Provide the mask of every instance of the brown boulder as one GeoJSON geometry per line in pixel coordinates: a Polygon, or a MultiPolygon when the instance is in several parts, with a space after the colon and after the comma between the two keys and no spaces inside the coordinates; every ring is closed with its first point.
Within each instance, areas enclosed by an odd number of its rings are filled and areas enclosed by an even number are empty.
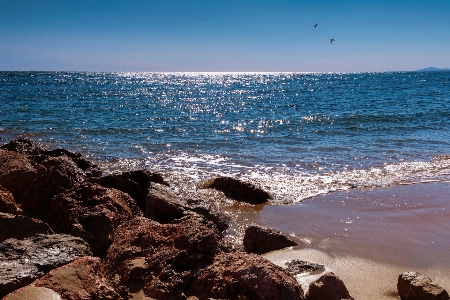
{"type": "Polygon", "coordinates": [[[48,210],[52,197],[83,182],[86,177],[85,173],[71,160],[66,157],[50,157],[41,162],[41,166],[43,166],[44,170],[40,172],[34,181],[30,185],[22,199],[22,209],[30,215],[42,217],[44,219],[49,218],[48,210]]]}
{"type": "Polygon", "coordinates": [[[9,191],[5,189],[0,185],[0,212],[14,214],[20,214],[22,213],[21,209],[17,206],[13,195],[9,191]]]}
{"type": "Polygon", "coordinates": [[[38,234],[28,238],[20,240],[10,238],[0,243],[0,283],[0,297],[5,295],[32,282],[36,279],[41,277],[51,270],[60,266],[66,264],[79,257],[92,255],[87,243],[80,238],[62,234],[48,235],[38,234]]]}
{"type": "Polygon", "coordinates": [[[111,243],[114,232],[119,225],[136,217],[142,215],[142,213],[134,200],[127,194],[115,189],[106,188],[94,183],[84,183],[63,193],[59,194],[52,199],[49,210],[55,230],[83,238],[90,246],[95,256],[103,256],[111,243]]]}
{"type": "Polygon", "coordinates": [[[103,264],[105,272],[117,290],[121,290],[121,295],[125,298],[136,293],[143,293],[148,297],[159,299],[186,299],[186,295],[192,290],[192,285],[200,269],[205,267],[212,263],[215,254],[221,250],[220,237],[214,226],[209,226],[192,217],[184,217],[176,223],[168,224],[162,224],[146,218],[137,218],[119,227],[115,234],[113,242],[106,255],[103,264]]]}
{"type": "Polygon", "coordinates": [[[249,183],[245,182],[229,177],[218,177],[205,184],[203,187],[206,188],[212,188],[223,192],[226,197],[233,199],[237,201],[246,202],[252,204],[260,204],[266,202],[273,197],[267,192],[249,183]]]}
{"type": "Polygon", "coordinates": [[[6,296],[3,300],[36,299],[70,299],[74,300],[89,299],[123,299],[120,295],[116,293],[104,276],[101,267],[99,258],[93,257],[83,257],[75,260],[68,264],[55,269],[51,271],[44,276],[36,280],[31,284],[20,289],[6,296]]]}
{"type": "Polygon", "coordinates": [[[185,208],[182,203],[180,198],[173,192],[168,188],[162,185],[158,184],[153,184],[147,196],[146,201],[146,206],[145,217],[149,218],[156,221],[164,224],[173,221],[173,220],[182,218],[185,214],[185,208]]]}
{"type": "Polygon", "coordinates": [[[277,230],[260,226],[254,225],[247,228],[243,239],[243,243],[245,251],[249,253],[253,253],[260,254],[288,247],[297,245],[297,243],[277,230]]]}
{"type": "Polygon", "coordinates": [[[17,152],[20,153],[27,155],[31,155],[32,154],[34,149],[36,148],[34,144],[31,140],[27,139],[20,138],[20,139],[10,141],[10,142],[1,146],[0,145],[0,149],[17,152]]]}
{"type": "Polygon", "coordinates": [[[152,185],[147,196],[145,216],[158,222],[165,224],[188,215],[201,216],[205,221],[208,220],[215,224],[218,229],[222,232],[228,228],[229,218],[218,209],[214,204],[209,202],[205,199],[198,198],[187,194],[180,196],[176,194],[167,187],[160,184],[152,184],[152,185]]]}
{"type": "Polygon", "coordinates": [[[21,201],[24,194],[28,188],[34,181],[38,175],[38,172],[41,168],[35,163],[31,161],[25,156],[22,154],[5,150],[0,150],[0,185],[13,194],[14,198],[17,203],[22,203],[21,201]]]}
{"type": "Polygon", "coordinates": [[[63,156],[70,160],[74,163],[85,173],[86,177],[96,177],[101,176],[101,171],[98,166],[84,159],[80,153],[74,153],[65,149],[48,150],[35,144],[31,140],[27,139],[17,139],[10,142],[6,144],[1,146],[0,148],[5,150],[17,152],[23,154],[33,161],[39,164],[48,158],[53,157],[59,157],[63,156]]]}
{"type": "Polygon", "coordinates": [[[222,253],[216,256],[214,263],[201,271],[195,284],[195,290],[200,299],[208,298],[245,299],[254,299],[281,300],[288,299],[292,300],[297,299],[304,299],[303,290],[294,278],[288,274],[281,268],[273,264],[262,257],[241,252],[232,252],[230,253],[222,253]]]}
{"type": "Polygon", "coordinates": [[[205,221],[208,220],[215,224],[218,230],[222,232],[228,229],[230,221],[230,217],[224,214],[218,207],[215,203],[207,199],[200,197],[189,195],[183,197],[186,204],[185,206],[186,210],[191,211],[202,216],[205,221]]]}
{"type": "Polygon", "coordinates": [[[39,220],[30,218],[26,216],[9,214],[5,213],[0,213],[0,242],[10,238],[21,239],[27,238],[32,236],[36,234],[54,234],[53,230],[45,223],[39,220]]]}
{"type": "Polygon", "coordinates": [[[414,271],[409,271],[401,274],[398,278],[397,288],[400,299],[405,300],[446,300],[450,299],[449,295],[445,289],[434,283],[432,281],[430,278],[423,275],[414,271]]]}
{"type": "Polygon", "coordinates": [[[306,294],[306,300],[353,300],[348,291],[345,285],[341,279],[332,272],[328,272],[323,275],[319,278],[311,283],[308,290],[306,294]]]}
{"type": "Polygon", "coordinates": [[[168,185],[160,174],[150,172],[146,170],[138,170],[136,171],[126,172],[119,174],[114,174],[102,177],[95,177],[87,179],[86,181],[91,182],[97,183],[105,187],[110,188],[114,188],[120,190],[125,193],[128,193],[137,203],[142,211],[145,211],[146,201],[147,195],[152,182],[159,183],[159,184],[168,185]]]}

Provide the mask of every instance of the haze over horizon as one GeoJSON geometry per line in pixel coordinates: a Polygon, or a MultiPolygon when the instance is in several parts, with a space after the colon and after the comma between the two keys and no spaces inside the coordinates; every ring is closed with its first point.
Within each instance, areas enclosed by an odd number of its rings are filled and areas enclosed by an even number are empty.
{"type": "Polygon", "coordinates": [[[430,67],[450,68],[450,0],[423,1],[407,0],[380,1],[320,0],[315,2],[288,0],[275,1],[263,0],[191,0],[134,0],[125,2],[114,0],[70,0],[62,1],[0,0],[0,71],[105,71],[192,72],[361,72],[412,71],[430,67]],[[330,38],[335,40],[331,45],[330,38]]]}

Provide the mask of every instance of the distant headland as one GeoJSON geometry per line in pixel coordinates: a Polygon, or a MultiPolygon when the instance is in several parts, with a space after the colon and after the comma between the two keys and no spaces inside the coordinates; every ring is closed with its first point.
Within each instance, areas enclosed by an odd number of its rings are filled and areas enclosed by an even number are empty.
{"type": "Polygon", "coordinates": [[[440,68],[432,67],[426,67],[428,68],[425,68],[421,69],[415,71],[417,72],[428,72],[445,71],[450,71],[450,68],[442,68],[444,69],[440,68]]]}

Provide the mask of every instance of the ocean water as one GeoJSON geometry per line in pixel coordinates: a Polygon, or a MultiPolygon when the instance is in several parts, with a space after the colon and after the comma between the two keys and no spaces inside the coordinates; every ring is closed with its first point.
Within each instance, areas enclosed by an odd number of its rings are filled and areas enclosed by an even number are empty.
{"type": "Polygon", "coordinates": [[[217,175],[231,176],[255,183],[272,193],[275,202],[298,202],[316,195],[339,190],[450,180],[450,72],[331,73],[102,73],[80,72],[0,72],[0,142],[5,143],[17,137],[26,137],[51,148],[64,148],[81,153],[101,166],[105,174],[118,171],[144,168],[165,173],[170,179],[190,186],[217,175]]]}

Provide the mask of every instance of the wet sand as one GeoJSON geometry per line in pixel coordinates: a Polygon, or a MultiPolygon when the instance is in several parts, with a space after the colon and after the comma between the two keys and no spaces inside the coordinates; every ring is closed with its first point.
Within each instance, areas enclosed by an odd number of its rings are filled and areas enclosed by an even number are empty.
{"type": "MultiPolygon", "coordinates": [[[[333,193],[306,200],[302,203],[290,206],[267,205],[257,211],[254,218],[245,217],[248,213],[243,214],[247,222],[252,222],[277,229],[294,237],[300,245],[290,249],[272,252],[264,256],[280,266],[293,259],[300,259],[325,265],[328,271],[332,271],[342,279],[355,299],[398,299],[396,284],[398,275],[405,271],[415,270],[429,277],[450,292],[450,183],[420,183],[422,184],[403,185],[367,190],[355,190],[333,193]]],[[[309,282],[320,275],[297,277],[305,289],[309,282]]]]}

